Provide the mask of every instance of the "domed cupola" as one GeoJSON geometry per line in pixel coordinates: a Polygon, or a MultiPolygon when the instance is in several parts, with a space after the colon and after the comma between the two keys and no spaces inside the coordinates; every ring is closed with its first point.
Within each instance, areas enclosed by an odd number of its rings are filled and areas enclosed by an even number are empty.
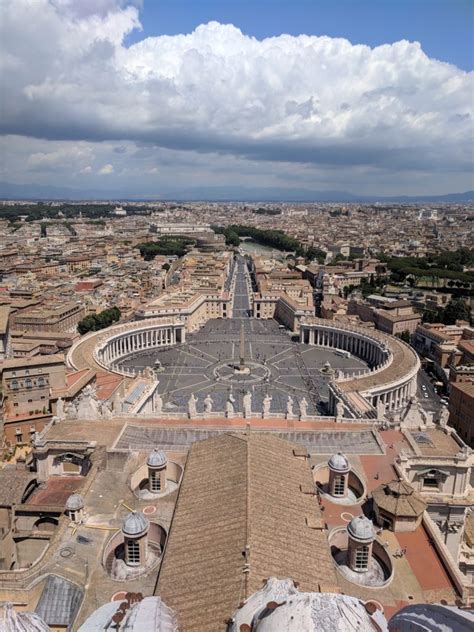
{"type": "Polygon", "coordinates": [[[152,450],[148,456],[147,463],[148,467],[160,469],[161,468],[166,467],[167,463],[168,463],[168,459],[164,451],[156,449],[152,450]]]}
{"type": "Polygon", "coordinates": [[[350,466],[349,462],[347,458],[343,453],[339,452],[331,456],[328,462],[329,468],[337,472],[347,472],[350,470],[350,466]]]}
{"type": "Polygon", "coordinates": [[[339,452],[339,453],[332,455],[328,462],[329,474],[329,491],[332,497],[346,498],[348,489],[348,483],[350,468],[350,464],[346,456],[339,452]]]}
{"type": "Polygon", "coordinates": [[[72,522],[78,523],[82,521],[83,517],[84,501],[83,497],[78,493],[74,493],[68,497],[65,507],[66,513],[72,522]]]}
{"type": "Polygon", "coordinates": [[[122,531],[125,536],[134,537],[138,537],[145,534],[148,530],[149,526],[149,522],[142,512],[131,511],[124,519],[122,525],[122,531]]]}
{"type": "Polygon", "coordinates": [[[347,526],[348,538],[348,543],[347,562],[350,569],[359,573],[368,571],[371,564],[373,543],[375,539],[375,533],[373,523],[365,515],[360,515],[353,518],[347,526]]]}

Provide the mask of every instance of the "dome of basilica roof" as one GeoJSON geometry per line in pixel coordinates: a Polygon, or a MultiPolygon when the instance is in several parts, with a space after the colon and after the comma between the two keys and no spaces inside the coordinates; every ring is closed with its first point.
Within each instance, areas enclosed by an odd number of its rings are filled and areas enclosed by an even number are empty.
{"type": "Polygon", "coordinates": [[[295,587],[293,581],[289,579],[280,580],[273,577],[268,579],[265,586],[254,594],[235,612],[229,632],[249,631],[254,629],[260,632],[302,632],[352,632],[357,629],[366,632],[387,631],[386,619],[380,611],[371,614],[363,602],[356,598],[341,594],[301,592],[295,587]]]}
{"type": "Polygon", "coordinates": [[[14,609],[12,604],[8,603],[0,610],[0,632],[51,632],[51,628],[36,614],[31,612],[19,612],[14,609]]]}
{"type": "MultiPolygon", "coordinates": [[[[120,624],[120,630],[127,632],[142,632],[146,630],[148,632],[178,632],[178,625],[174,611],[165,604],[159,596],[147,597],[132,605],[125,613],[125,615],[120,624]]],[[[112,619],[119,607],[120,602],[110,602],[102,606],[89,616],[79,629],[79,632],[97,632],[97,630],[109,631],[116,630],[116,625],[112,619]]]]}

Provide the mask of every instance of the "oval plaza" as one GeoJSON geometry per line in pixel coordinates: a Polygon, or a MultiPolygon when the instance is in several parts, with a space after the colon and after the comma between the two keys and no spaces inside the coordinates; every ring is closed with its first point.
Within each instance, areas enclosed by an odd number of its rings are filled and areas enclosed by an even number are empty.
{"type": "Polygon", "coordinates": [[[189,398],[196,402],[196,412],[239,413],[245,410],[244,397],[247,392],[247,410],[251,415],[282,414],[292,417],[330,416],[350,419],[379,418],[388,413],[402,413],[416,391],[416,377],[420,365],[416,353],[401,340],[374,330],[316,318],[312,309],[303,308],[283,291],[276,299],[272,317],[263,318],[253,308],[260,297],[252,288],[251,266],[241,256],[229,263],[228,290],[219,294],[189,293],[166,296],[142,312],[143,318],[82,337],[72,348],[68,357],[69,364],[76,369],[88,367],[100,368],[132,378],[147,368],[153,370],[158,383],[157,391],[163,403],[162,411],[176,414],[189,412],[189,398]],[[289,304],[294,306],[291,322],[286,319],[289,304]],[[286,303],[284,313],[280,309],[280,302],[286,303]],[[203,402],[207,396],[208,400],[207,410],[203,402]]]}

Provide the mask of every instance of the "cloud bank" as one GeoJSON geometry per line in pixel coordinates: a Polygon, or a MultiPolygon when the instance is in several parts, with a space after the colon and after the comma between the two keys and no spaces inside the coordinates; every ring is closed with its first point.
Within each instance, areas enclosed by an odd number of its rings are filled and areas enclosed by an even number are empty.
{"type": "MultiPolygon", "coordinates": [[[[211,22],[186,35],[150,37],[126,47],[126,36],[141,26],[137,4],[107,0],[74,2],[70,0],[16,0],[3,5],[0,66],[5,87],[0,132],[53,142],[86,143],[130,143],[192,154],[227,155],[243,160],[309,165],[322,169],[368,169],[395,173],[406,172],[467,174],[472,166],[472,106],[473,74],[427,57],[418,43],[402,41],[373,48],[327,37],[282,35],[260,41],[244,34],[234,26],[211,22]]],[[[37,151],[28,159],[27,169],[51,168],[61,151],[55,145],[51,159],[37,151]]],[[[112,176],[118,152],[116,147],[105,162],[106,172],[112,176]]],[[[91,161],[83,145],[73,157],[81,163],[91,161]]],[[[104,174],[103,161],[94,172],[104,174]]]]}

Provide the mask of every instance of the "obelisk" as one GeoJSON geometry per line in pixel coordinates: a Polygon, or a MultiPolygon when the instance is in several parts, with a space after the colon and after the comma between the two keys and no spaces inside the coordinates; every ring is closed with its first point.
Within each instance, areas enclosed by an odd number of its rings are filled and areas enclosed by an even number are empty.
{"type": "Polygon", "coordinates": [[[242,372],[245,366],[245,357],[244,359],[245,351],[245,346],[244,329],[244,325],[242,322],[241,326],[240,337],[240,369],[242,372]]]}

